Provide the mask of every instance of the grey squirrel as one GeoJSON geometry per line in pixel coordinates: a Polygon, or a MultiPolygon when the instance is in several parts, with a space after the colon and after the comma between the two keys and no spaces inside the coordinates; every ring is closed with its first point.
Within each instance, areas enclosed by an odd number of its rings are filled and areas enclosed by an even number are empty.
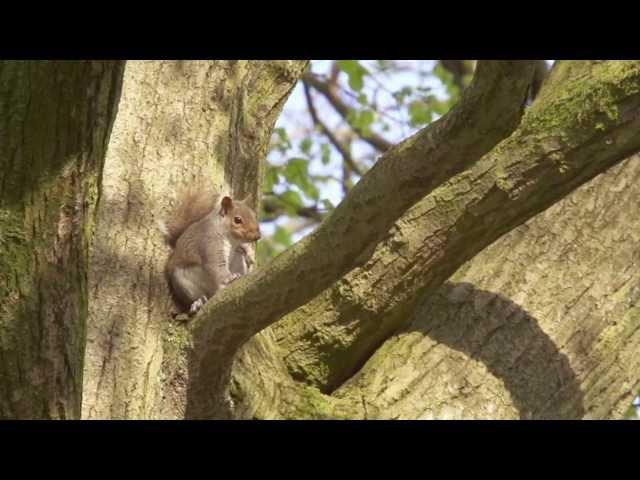
{"type": "Polygon", "coordinates": [[[168,281],[177,303],[193,316],[216,292],[225,287],[234,280],[249,272],[255,263],[255,253],[252,243],[260,239],[261,235],[256,215],[249,205],[251,201],[249,197],[242,200],[235,200],[229,196],[217,194],[209,188],[201,186],[182,193],[178,199],[177,206],[167,222],[159,222],[159,226],[167,241],[173,250],[167,262],[165,271],[168,281]]]}

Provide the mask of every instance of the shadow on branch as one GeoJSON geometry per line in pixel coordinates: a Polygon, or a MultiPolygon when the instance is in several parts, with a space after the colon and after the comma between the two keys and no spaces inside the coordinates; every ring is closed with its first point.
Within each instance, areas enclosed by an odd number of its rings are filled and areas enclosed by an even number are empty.
{"type": "Polygon", "coordinates": [[[491,373],[502,380],[520,414],[520,419],[580,419],[584,416],[583,392],[567,358],[539,326],[538,321],[518,305],[501,295],[479,289],[468,283],[447,283],[435,294],[429,297],[420,307],[417,314],[408,331],[417,331],[426,336],[483,363],[491,373]]]}

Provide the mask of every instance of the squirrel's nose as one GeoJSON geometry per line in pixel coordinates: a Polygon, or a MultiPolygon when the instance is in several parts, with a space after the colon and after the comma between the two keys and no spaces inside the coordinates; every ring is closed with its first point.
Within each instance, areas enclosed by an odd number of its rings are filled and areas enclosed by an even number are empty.
{"type": "Polygon", "coordinates": [[[261,237],[261,233],[258,231],[255,236],[256,241],[260,239],[261,237]]]}

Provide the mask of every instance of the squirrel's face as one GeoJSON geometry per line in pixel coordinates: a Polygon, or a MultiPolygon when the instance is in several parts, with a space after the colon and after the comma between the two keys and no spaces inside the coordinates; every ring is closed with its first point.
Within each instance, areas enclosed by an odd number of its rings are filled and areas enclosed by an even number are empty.
{"type": "Polygon", "coordinates": [[[224,197],[222,201],[222,207],[221,212],[229,228],[231,235],[238,241],[244,243],[254,242],[261,238],[259,223],[253,210],[241,201],[234,201],[229,197],[224,197]]]}

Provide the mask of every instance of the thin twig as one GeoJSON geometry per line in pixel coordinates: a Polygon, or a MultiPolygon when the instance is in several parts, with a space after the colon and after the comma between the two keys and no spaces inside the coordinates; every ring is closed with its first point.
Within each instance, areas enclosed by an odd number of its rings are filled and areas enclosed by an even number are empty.
{"type": "Polygon", "coordinates": [[[308,83],[303,80],[303,86],[309,112],[313,122],[329,140],[339,152],[343,158],[345,164],[355,173],[361,177],[364,173],[360,166],[355,162],[347,148],[337,139],[333,133],[322,121],[319,117],[315,108],[308,83]]]}
{"type": "Polygon", "coordinates": [[[321,80],[314,75],[308,72],[303,77],[303,82],[312,87],[323,95],[340,115],[359,135],[364,141],[368,143],[380,152],[384,152],[391,148],[393,144],[374,132],[366,133],[360,129],[353,126],[349,121],[348,116],[351,109],[339,96],[335,90],[335,86],[321,80]]]}

